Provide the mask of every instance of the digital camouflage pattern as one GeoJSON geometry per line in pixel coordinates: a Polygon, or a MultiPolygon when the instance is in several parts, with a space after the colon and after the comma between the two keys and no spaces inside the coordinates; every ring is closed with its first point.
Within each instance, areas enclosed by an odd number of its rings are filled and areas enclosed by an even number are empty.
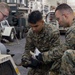
{"type": "Polygon", "coordinates": [[[37,69],[33,70],[35,69],[30,69],[28,73],[28,75],[49,75],[49,70],[47,69],[38,69],[40,68],[37,69]]]}
{"type": "Polygon", "coordinates": [[[73,49],[74,51],[75,47],[75,19],[74,17],[72,24],[69,28],[66,33],[66,45],[70,48],[68,49],[73,49]]]}
{"type": "Polygon", "coordinates": [[[59,75],[75,75],[75,50],[72,50],[70,49],[66,51],[65,52],[62,58],[61,69],[61,74],[59,75]]]}
{"type": "MultiPolygon", "coordinates": [[[[30,51],[34,52],[36,48],[43,54],[45,52],[52,51],[53,48],[57,46],[59,46],[60,42],[60,37],[58,36],[60,36],[58,28],[57,30],[56,27],[52,25],[44,25],[44,27],[40,33],[38,34],[36,34],[36,33],[32,31],[32,29],[29,30],[27,34],[26,40],[25,51],[23,55],[23,57],[31,58],[29,57],[31,57],[30,52],[30,51]]],[[[53,63],[51,63],[55,61],[53,60],[47,59],[47,61],[44,60],[46,60],[43,56],[44,65],[40,65],[42,66],[38,69],[31,69],[34,70],[29,72],[32,72],[27,75],[48,75],[50,68],[53,63]]],[[[50,57],[53,58],[53,56],[50,57]]]]}
{"type": "Polygon", "coordinates": [[[62,58],[62,63],[61,63],[61,74],[60,75],[75,75],[75,18],[73,20],[71,27],[69,27],[69,29],[67,30],[67,32],[66,32],[66,44],[65,45],[67,46],[67,49],[70,49],[70,50],[68,50],[64,54],[62,58]],[[72,50],[71,49],[72,49],[72,50]]]}
{"type": "Polygon", "coordinates": [[[75,19],[73,19],[73,24],[72,22],[71,28],[70,26],[66,32],[66,38],[65,36],[66,40],[66,43],[62,45],[59,45],[59,33],[53,26],[53,28],[49,26],[47,30],[46,29],[42,29],[44,30],[40,32],[40,34],[33,33],[31,29],[30,30],[28,33],[27,38],[27,42],[25,47],[26,51],[24,55],[28,57],[30,57],[30,53],[29,52],[30,50],[33,51],[35,50],[35,47],[37,47],[39,51],[40,50],[42,52],[43,56],[43,60],[45,64],[49,63],[48,65],[43,65],[41,70],[40,68],[40,74],[37,73],[39,73],[38,71],[34,74],[32,75],[42,75],[41,71],[42,72],[46,71],[47,72],[43,74],[46,75],[47,75],[46,73],[50,74],[48,73],[51,72],[50,75],[75,75],[75,19]],[[54,61],[52,62],[55,62],[50,64],[50,62],[54,61]],[[67,50],[70,49],[72,50],[67,50]],[[57,74],[58,73],[60,74],[57,74]]]}

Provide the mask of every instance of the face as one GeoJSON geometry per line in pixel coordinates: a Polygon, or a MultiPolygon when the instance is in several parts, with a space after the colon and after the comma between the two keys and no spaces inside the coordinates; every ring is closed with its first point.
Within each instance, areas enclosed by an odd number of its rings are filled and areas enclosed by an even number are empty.
{"type": "Polygon", "coordinates": [[[58,9],[55,14],[57,20],[60,26],[67,27],[68,27],[68,16],[64,13],[65,14],[61,13],[58,9]]]}
{"type": "Polygon", "coordinates": [[[41,31],[44,25],[44,22],[45,21],[41,20],[39,21],[35,24],[29,23],[30,27],[32,28],[33,32],[38,33],[41,31]]]}
{"type": "Polygon", "coordinates": [[[6,9],[5,8],[4,12],[0,11],[0,21],[7,19],[8,15],[9,15],[9,11],[6,9]]]}

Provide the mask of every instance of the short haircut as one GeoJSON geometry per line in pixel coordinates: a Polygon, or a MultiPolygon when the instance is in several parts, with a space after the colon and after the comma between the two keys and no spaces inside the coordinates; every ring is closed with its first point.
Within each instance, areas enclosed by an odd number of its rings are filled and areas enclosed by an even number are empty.
{"type": "Polygon", "coordinates": [[[42,13],[40,11],[36,10],[32,12],[31,12],[28,17],[28,22],[34,24],[36,24],[36,22],[39,22],[37,21],[42,20],[42,13]]]}
{"type": "Polygon", "coordinates": [[[56,9],[55,12],[58,10],[60,11],[64,11],[64,10],[69,12],[72,13],[73,13],[73,11],[71,7],[67,4],[65,3],[60,4],[56,9]]]}
{"type": "Polygon", "coordinates": [[[0,2],[0,11],[4,12],[4,11],[6,8],[9,12],[10,10],[10,8],[7,3],[3,2],[0,2]]]}

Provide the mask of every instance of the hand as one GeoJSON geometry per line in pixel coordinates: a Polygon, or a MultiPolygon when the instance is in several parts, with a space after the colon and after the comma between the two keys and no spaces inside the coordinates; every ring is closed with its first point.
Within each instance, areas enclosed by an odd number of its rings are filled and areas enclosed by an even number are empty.
{"type": "Polygon", "coordinates": [[[36,59],[40,61],[43,61],[42,54],[41,52],[38,52],[38,54],[34,53],[31,51],[30,50],[30,54],[31,54],[33,59],[36,59]]]}
{"type": "Polygon", "coordinates": [[[35,57],[38,59],[38,60],[43,62],[42,54],[40,52],[38,56],[35,57]]]}
{"type": "Polygon", "coordinates": [[[36,59],[31,58],[31,62],[30,67],[35,68],[37,68],[41,66],[43,64],[41,62],[36,59]]]}
{"type": "Polygon", "coordinates": [[[27,66],[28,68],[30,63],[31,63],[29,59],[25,57],[22,57],[21,62],[23,67],[27,68],[27,66]]]}
{"type": "Polygon", "coordinates": [[[35,68],[39,67],[42,63],[36,59],[31,58],[29,59],[23,57],[21,60],[22,64],[23,67],[27,68],[28,67],[35,68]]]}

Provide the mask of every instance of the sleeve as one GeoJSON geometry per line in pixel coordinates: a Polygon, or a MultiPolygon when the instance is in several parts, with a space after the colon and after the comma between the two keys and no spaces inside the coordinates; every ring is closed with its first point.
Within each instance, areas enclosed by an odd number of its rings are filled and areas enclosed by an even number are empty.
{"type": "Polygon", "coordinates": [[[66,36],[66,44],[69,48],[70,49],[75,49],[75,26],[74,28],[70,30],[70,31],[66,36]]]}
{"type": "Polygon", "coordinates": [[[43,56],[43,60],[46,64],[48,62],[57,61],[59,58],[60,60],[65,50],[67,50],[67,46],[63,44],[62,44],[58,46],[57,46],[52,49],[52,51],[48,50],[50,51],[45,52],[41,55],[43,55],[42,58],[43,56]]]}
{"type": "Polygon", "coordinates": [[[32,39],[31,35],[32,37],[31,33],[28,33],[26,37],[26,39],[25,50],[23,54],[23,56],[30,57],[31,55],[30,56],[30,51],[32,51],[32,53],[35,49],[34,43],[33,43],[32,39]]]}
{"type": "Polygon", "coordinates": [[[47,62],[51,62],[56,60],[60,58],[62,57],[60,56],[62,56],[64,51],[65,51],[67,47],[64,45],[60,45],[60,36],[59,31],[56,31],[52,32],[52,37],[50,41],[49,41],[51,44],[52,49],[51,47],[50,50],[47,51],[42,53],[43,56],[42,57],[44,62],[46,63],[47,62]]]}

